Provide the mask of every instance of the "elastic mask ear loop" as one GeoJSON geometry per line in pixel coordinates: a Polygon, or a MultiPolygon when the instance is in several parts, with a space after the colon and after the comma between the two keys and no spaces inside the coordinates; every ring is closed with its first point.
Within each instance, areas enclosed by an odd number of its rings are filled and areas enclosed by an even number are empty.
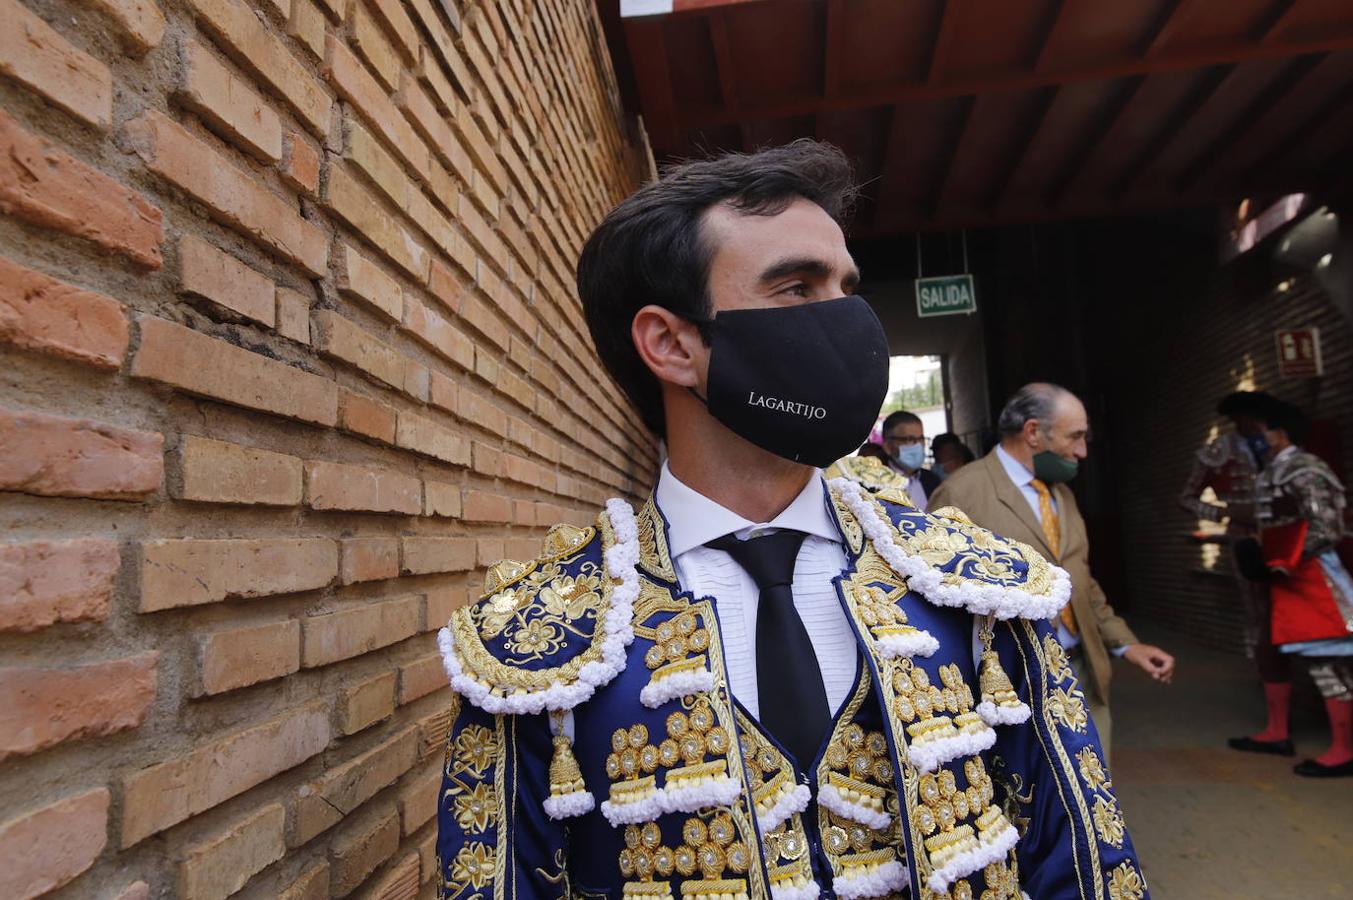
{"type": "MultiPolygon", "coordinates": [[[[683,318],[695,325],[706,347],[712,346],[714,318],[698,318],[687,314],[677,313],[683,318]]],[[[707,398],[700,395],[693,386],[686,389],[709,410],[709,406],[707,398]]]]}

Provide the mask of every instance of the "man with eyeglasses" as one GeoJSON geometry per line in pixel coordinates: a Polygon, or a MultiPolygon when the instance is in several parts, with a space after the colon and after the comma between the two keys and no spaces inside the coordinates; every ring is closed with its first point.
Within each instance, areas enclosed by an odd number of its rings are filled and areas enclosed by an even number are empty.
{"type": "Polygon", "coordinates": [[[926,510],[929,496],[939,487],[941,480],[936,474],[924,467],[926,459],[926,441],[923,422],[916,414],[903,410],[899,410],[887,415],[881,429],[889,467],[908,478],[908,493],[919,510],[926,510]]]}

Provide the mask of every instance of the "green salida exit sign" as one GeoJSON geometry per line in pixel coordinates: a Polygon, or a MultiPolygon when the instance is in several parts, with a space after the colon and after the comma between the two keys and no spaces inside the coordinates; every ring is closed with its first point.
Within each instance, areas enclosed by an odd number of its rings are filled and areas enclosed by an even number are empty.
{"type": "Polygon", "coordinates": [[[976,312],[976,300],[974,283],[972,274],[965,274],[917,279],[915,283],[918,316],[925,317],[960,314],[971,314],[976,312]]]}

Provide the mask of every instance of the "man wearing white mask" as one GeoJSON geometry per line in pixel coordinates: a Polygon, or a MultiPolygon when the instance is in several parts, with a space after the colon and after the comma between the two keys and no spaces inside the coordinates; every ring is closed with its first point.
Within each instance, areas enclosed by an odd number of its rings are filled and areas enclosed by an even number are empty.
{"type": "Polygon", "coordinates": [[[888,415],[885,419],[881,430],[890,467],[908,478],[908,492],[918,509],[926,510],[929,496],[939,487],[941,480],[936,474],[924,467],[926,459],[926,441],[923,422],[916,414],[900,409],[888,415]]]}

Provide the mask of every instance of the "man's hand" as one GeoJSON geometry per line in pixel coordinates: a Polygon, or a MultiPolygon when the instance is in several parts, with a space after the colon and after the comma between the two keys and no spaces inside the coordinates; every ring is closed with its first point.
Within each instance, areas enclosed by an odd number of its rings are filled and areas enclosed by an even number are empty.
{"type": "Polygon", "coordinates": [[[1157,681],[1167,684],[1171,682],[1175,666],[1175,658],[1156,646],[1138,643],[1129,646],[1123,654],[1124,658],[1136,665],[1157,681]]]}

